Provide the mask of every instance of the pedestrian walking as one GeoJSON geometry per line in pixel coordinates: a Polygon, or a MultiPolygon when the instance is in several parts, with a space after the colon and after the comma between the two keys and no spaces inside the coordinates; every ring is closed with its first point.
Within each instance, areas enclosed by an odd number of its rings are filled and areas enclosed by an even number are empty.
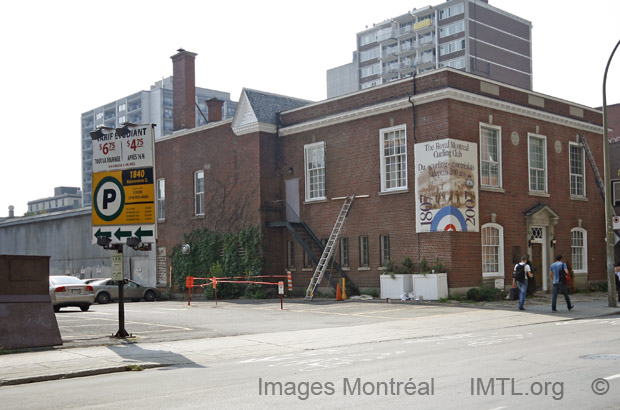
{"type": "Polygon", "coordinates": [[[515,265],[513,272],[513,286],[518,286],[520,291],[519,300],[519,310],[525,310],[524,305],[526,295],[528,287],[528,277],[532,278],[531,268],[527,262],[527,256],[523,256],[520,262],[515,265]]]}
{"type": "Polygon", "coordinates": [[[571,303],[570,299],[566,285],[567,280],[566,278],[569,273],[566,264],[562,260],[562,255],[556,255],[556,261],[550,267],[550,277],[553,281],[552,310],[553,312],[557,312],[556,308],[556,304],[558,293],[561,292],[564,296],[568,310],[571,310],[575,307],[571,303]]]}

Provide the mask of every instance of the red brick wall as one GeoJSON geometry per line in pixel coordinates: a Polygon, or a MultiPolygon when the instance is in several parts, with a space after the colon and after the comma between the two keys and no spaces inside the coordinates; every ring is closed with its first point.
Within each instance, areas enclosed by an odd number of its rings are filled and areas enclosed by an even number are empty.
{"type": "MultiPolygon", "coordinates": [[[[504,267],[506,280],[510,281],[513,264],[513,247],[520,247],[522,253],[528,252],[525,212],[540,203],[547,204],[560,218],[555,228],[556,250],[570,258],[570,229],[578,226],[579,220],[588,233],[588,271],[590,280],[604,280],[605,272],[603,205],[595,184],[589,162],[585,163],[587,201],[571,200],[569,195],[568,144],[580,132],[586,135],[600,169],[603,163],[602,136],[542,120],[452,100],[442,100],[415,106],[417,142],[413,140],[413,113],[411,107],[385,114],[380,114],[281,137],[266,133],[235,136],[228,123],[156,143],[157,178],[166,178],[166,222],[160,225],[158,246],[171,247],[181,242],[184,234],[203,227],[218,231],[231,231],[247,226],[260,224],[263,228],[263,252],[266,273],[281,274],[286,268],[286,241],[294,238],[285,228],[267,228],[264,223],[284,219],[285,179],[299,178],[300,217],[319,238],[328,238],[343,202],[332,198],[355,194],[369,197],[356,199],[341,236],[349,238],[350,277],[360,287],[379,288],[380,235],[390,235],[391,260],[399,263],[408,255],[414,262],[423,257],[431,263],[438,256],[447,268],[450,288],[478,287],[482,282],[481,233],[441,232],[416,234],[414,143],[450,138],[479,143],[479,127],[481,122],[501,126],[502,134],[503,193],[480,190],[479,226],[492,221],[492,213],[496,222],[504,227],[504,267]],[[406,124],[408,164],[408,192],[381,196],[379,130],[385,128],[406,124]],[[325,140],[327,201],[304,204],[304,145],[325,140]],[[528,195],[528,132],[547,136],[549,197],[528,195]],[[193,174],[205,166],[206,218],[194,218],[193,174]],[[359,236],[369,236],[370,270],[359,270],[359,236]],[[518,145],[512,144],[511,135],[514,131],[519,137],[518,145]],[[560,142],[561,152],[556,154],[555,142],[560,142]]],[[[412,93],[412,81],[406,80],[350,96],[332,100],[282,114],[285,126],[394,99],[401,99],[412,93]]],[[[422,93],[448,86],[480,94],[480,79],[450,71],[443,71],[416,79],[417,92],[422,93]]],[[[295,244],[294,285],[306,287],[312,273],[303,269],[303,252],[300,244],[295,244]]],[[[499,98],[527,106],[527,93],[501,86],[499,98]]],[[[568,115],[568,105],[560,102],[545,103],[545,110],[568,115]]],[[[598,124],[602,122],[599,113],[585,111],[586,117],[598,124]]]]}
{"type": "Polygon", "coordinates": [[[259,138],[255,135],[235,136],[228,122],[220,126],[204,129],[179,137],[157,141],[155,145],[157,178],[164,178],[166,182],[166,221],[158,224],[159,233],[158,246],[166,246],[168,251],[183,241],[184,235],[198,229],[207,228],[216,232],[230,232],[246,227],[259,225],[261,221],[259,209],[260,205],[259,138]],[[204,170],[205,180],[205,217],[194,216],[194,173],[199,170],[204,170]]]}
{"type": "MultiPolygon", "coordinates": [[[[358,286],[378,288],[380,234],[390,234],[391,259],[399,264],[406,255],[418,261],[418,235],[420,240],[419,255],[431,263],[437,255],[448,269],[450,288],[481,286],[482,280],[481,233],[422,233],[417,235],[415,231],[414,164],[411,109],[407,109],[284,137],[281,143],[283,156],[294,171],[293,177],[300,178],[301,217],[320,238],[328,238],[343,201],[304,204],[303,145],[326,140],[326,190],[328,198],[354,194],[371,196],[356,200],[342,234],[349,239],[351,268],[350,276],[358,286]],[[391,195],[380,195],[379,130],[393,125],[407,124],[409,192],[391,195]],[[358,241],[359,235],[369,235],[371,270],[358,270],[359,260],[358,241]]],[[[588,233],[589,280],[604,279],[605,265],[604,247],[599,246],[603,240],[603,207],[588,162],[586,168],[588,202],[569,200],[568,141],[574,141],[579,130],[518,115],[450,100],[416,106],[417,142],[451,138],[479,143],[479,122],[488,123],[491,114],[493,125],[502,126],[503,193],[480,190],[479,227],[491,221],[491,214],[496,214],[496,222],[504,227],[504,268],[506,281],[511,281],[513,262],[513,247],[520,246],[522,254],[528,252],[525,212],[540,203],[548,204],[560,217],[555,229],[556,251],[570,257],[570,229],[578,226],[579,218],[588,233]],[[547,136],[547,152],[549,197],[529,196],[527,132],[536,133],[538,125],[538,134],[547,136]],[[513,131],[519,134],[519,145],[513,145],[510,137],[513,131]],[[558,155],[554,149],[556,140],[560,141],[562,149],[558,155]],[[594,211],[584,213],[584,206],[594,211]]],[[[308,283],[311,273],[302,271],[303,253],[300,246],[296,245],[295,282],[308,283]]],[[[586,133],[598,162],[602,164],[602,137],[586,133]]]]}

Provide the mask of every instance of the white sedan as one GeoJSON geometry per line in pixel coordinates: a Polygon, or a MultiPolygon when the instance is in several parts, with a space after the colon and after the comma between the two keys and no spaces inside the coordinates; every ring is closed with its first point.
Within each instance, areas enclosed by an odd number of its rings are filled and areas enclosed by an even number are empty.
{"type": "Polygon", "coordinates": [[[78,278],[71,276],[49,276],[49,292],[54,310],[55,312],[59,312],[60,308],[65,307],[74,306],[78,307],[84,312],[89,310],[90,305],[94,303],[95,297],[94,288],[90,285],[86,284],[78,278]]]}

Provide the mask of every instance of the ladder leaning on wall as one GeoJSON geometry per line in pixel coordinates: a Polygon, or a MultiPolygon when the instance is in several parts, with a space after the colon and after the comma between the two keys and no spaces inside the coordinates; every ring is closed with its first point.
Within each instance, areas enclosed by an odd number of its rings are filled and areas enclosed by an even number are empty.
{"type": "MultiPolygon", "coordinates": [[[[578,134],[580,142],[583,146],[586,153],[595,177],[596,182],[604,202],[605,200],[605,187],[604,182],[599,172],[596,164],[590,147],[585,136],[582,134],[578,134]]],[[[614,216],[616,215],[613,206],[611,207],[614,216]]]]}
{"type": "Polygon", "coordinates": [[[342,229],[350,210],[355,197],[355,195],[351,195],[346,197],[335,224],[315,270],[306,292],[305,300],[313,300],[315,292],[323,276],[332,257],[340,236],[342,229]]]}

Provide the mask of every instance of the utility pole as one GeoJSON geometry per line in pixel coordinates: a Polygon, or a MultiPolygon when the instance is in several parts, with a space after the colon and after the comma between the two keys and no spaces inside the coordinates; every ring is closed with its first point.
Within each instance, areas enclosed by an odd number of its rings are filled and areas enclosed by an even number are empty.
{"type": "Polygon", "coordinates": [[[611,183],[609,157],[609,145],[607,119],[606,84],[608,71],[611,61],[620,43],[619,40],[609,58],[605,69],[603,83],[603,117],[604,139],[603,143],[604,151],[605,197],[605,215],[606,237],[607,265],[608,301],[608,307],[616,307],[617,303],[615,295],[614,264],[614,235],[612,218],[613,214],[611,202],[611,183]]]}

